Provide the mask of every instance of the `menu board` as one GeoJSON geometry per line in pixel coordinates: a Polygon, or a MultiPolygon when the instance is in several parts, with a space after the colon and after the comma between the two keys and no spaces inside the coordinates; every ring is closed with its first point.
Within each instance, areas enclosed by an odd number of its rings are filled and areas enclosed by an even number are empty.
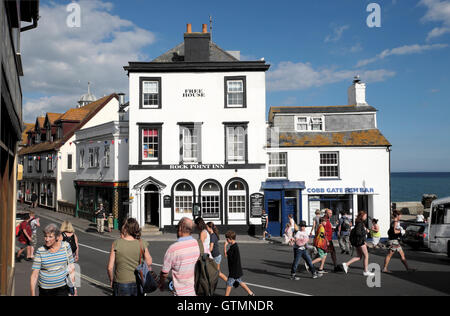
{"type": "Polygon", "coordinates": [[[260,193],[255,193],[250,195],[250,213],[251,217],[261,217],[262,211],[262,210],[264,207],[264,195],[260,193]]]}

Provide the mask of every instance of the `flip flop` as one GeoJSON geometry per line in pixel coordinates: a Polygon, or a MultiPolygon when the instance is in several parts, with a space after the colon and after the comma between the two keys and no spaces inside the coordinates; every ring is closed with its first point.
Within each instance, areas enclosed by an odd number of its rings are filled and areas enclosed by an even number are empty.
{"type": "Polygon", "coordinates": [[[382,273],[391,274],[394,272],[387,270],[383,270],[382,273]]]}

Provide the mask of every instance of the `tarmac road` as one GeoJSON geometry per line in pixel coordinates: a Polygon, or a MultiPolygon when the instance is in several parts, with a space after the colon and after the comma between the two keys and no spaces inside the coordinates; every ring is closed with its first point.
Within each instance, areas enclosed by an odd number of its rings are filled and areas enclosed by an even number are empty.
{"type": "MultiPolygon", "coordinates": [[[[293,252],[291,247],[276,243],[258,242],[250,243],[247,238],[245,242],[239,243],[239,235],[238,241],[244,273],[243,280],[258,296],[304,296],[308,295],[321,296],[339,295],[352,296],[356,295],[371,296],[386,295],[390,296],[433,295],[450,295],[450,259],[445,255],[431,253],[424,251],[406,250],[406,255],[409,265],[419,271],[407,274],[397,254],[393,257],[389,268],[394,274],[380,274],[380,287],[369,287],[363,274],[362,263],[356,263],[351,266],[348,274],[329,272],[319,279],[312,279],[310,274],[305,271],[302,263],[298,275],[301,279],[297,281],[290,280],[290,268],[293,258],[293,252]]],[[[94,232],[94,225],[84,227],[76,226],[76,232],[80,242],[79,263],[81,268],[82,282],[79,292],[80,296],[88,295],[92,296],[111,295],[106,269],[112,242],[117,236],[101,235],[94,232]]],[[[153,269],[159,274],[165,252],[170,244],[175,241],[175,237],[162,239],[149,241],[149,248],[153,261],[153,269]]],[[[29,295],[29,278],[31,263],[22,261],[16,264],[16,295],[29,295]]],[[[41,228],[52,222],[59,224],[58,220],[53,216],[54,212],[37,210],[41,220],[41,228]]],[[[382,267],[386,253],[384,250],[370,251],[369,263],[375,263],[382,267]]],[[[225,292],[225,283],[220,279],[215,295],[223,296],[225,292]]],[[[246,296],[246,292],[240,287],[232,290],[231,295],[236,296],[246,296]]],[[[351,256],[341,255],[337,246],[338,263],[349,260],[351,256]]],[[[222,259],[221,269],[226,275],[228,271],[226,259],[222,259]]],[[[170,292],[162,292],[158,290],[150,296],[169,296],[170,292]]],[[[332,259],[328,257],[325,269],[332,270],[332,259]]],[[[38,245],[43,243],[43,234],[38,232],[38,245]]]]}

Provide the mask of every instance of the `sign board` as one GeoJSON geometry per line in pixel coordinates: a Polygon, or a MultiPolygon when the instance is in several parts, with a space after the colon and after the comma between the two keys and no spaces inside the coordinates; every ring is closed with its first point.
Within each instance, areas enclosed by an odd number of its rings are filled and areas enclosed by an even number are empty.
{"type": "Polygon", "coordinates": [[[262,210],[264,207],[264,195],[260,193],[254,193],[250,195],[250,213],[251,217],[261,217],[262,211],[262,210]]]}
{"type": "Polygon", "coordinates": [[[172,204],[172,200],[170,195],[165,195],[163,198],[163,207],[166,208],[170,208],[172,204]]]}

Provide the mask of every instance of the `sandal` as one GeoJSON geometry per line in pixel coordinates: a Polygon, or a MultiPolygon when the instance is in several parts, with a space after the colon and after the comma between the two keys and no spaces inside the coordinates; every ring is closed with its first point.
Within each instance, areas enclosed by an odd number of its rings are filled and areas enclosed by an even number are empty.
{"type": "Polygon", "coordinates": [[[388,270],[382,270],[382,273],[391,274],[392,274],[392,271],[388,270]]]}

